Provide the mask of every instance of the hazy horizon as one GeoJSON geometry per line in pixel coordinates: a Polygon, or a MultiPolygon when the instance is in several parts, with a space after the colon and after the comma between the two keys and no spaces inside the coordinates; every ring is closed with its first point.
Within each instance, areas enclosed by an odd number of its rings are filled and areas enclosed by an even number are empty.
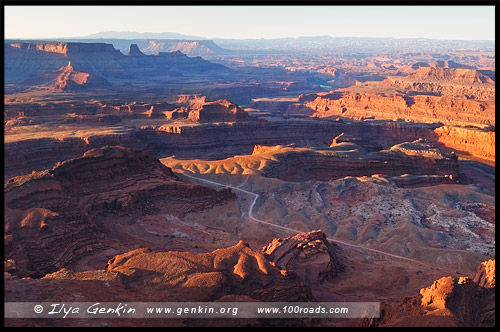
{"type": "Polygon", "coordinates": [[[84,37],[89,35],[106,32],[161,33],[170,33],[201,37],[207,39],[266,39],[326,36],[348,38],[383,38],[406,39],[415,38],[445,40],[470,40],[495,41],[495,6],[197,6],[193,7],[185,6],[5,6],[5,39],[48,39],[84,37]]]}
{"type": "Polygon", "coordinates": [[[37,40],[74,39],[128,39],[132,40],[137,39],[177,39],[181,40],[181,37],[175,38],[145,37],[138,36],[138,37],[123,38],[117,37],[88,37],[90,36],[108,33],[121,33],[144,34],[175,34],[184,35],[188,37],[198,37],[202,40],[219,40],[223,39],[232,40],[263,40],[286,39],[316,38],[325,37],[352,39],[388,39],[401,40],[414,39],[433,40],[440,41],[438,40],[453,41],[470,41],[489,42],[493,42],[496,40],[484,39],[447,39],[437,38],[415,37],[389,37],[383,36],[379,37],[367,36],[340,36],[322,35],[300,36],[290,36],[270,38],[218,38],[216,37],[212,38],[204,36],[198,36],[186,35],[175,31],[155,32],[145,31],[147,32],[127,31],[114,31],[103,31],[91,34],[79,36],[67,36],[35,38],[11,38],[5,37],[6,40],[37,40]]]}

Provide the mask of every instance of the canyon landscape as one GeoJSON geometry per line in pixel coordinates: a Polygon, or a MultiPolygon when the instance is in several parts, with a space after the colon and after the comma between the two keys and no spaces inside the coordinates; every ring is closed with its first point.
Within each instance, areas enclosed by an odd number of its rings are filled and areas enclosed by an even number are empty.
{"type": "Polygon", "coordinates": [[[495,327],[495,41],[328,37],[253,39],[206,38],[177,34],[108,32],[93,35],[54,39],[4,39],[4,302],[299,302],[380,302],[377,318],[136,318],[5,318],[5,326],[169,326],[234,326],[371,327],[406,326],[495,327]]]}

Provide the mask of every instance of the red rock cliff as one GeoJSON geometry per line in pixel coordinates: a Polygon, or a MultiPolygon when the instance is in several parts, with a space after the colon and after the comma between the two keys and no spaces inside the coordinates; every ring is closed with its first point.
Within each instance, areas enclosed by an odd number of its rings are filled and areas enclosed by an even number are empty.
{"type": "Polygon", "coordinates": [[[13,178],[7,181],[4,187],[5,199],[5,257],[15,260],[17,268],[15,273],[21,276],[30,276],[39,277],[65,266],[83,255],[103,247],[100,235],[94,221],[107,214],[125,215],[133,211],[148,213],[149,206],[167,201],[171,214],[180,216],[188,212],[207,208],[234,198],[230,190],[222,190],[218,192],[210,188],[185,183],[177,179],[167,167],[145,153],[122,147],[106,147],[88,151],[81,157],[68,160],[56,164],[52,169],[13,178]]]}

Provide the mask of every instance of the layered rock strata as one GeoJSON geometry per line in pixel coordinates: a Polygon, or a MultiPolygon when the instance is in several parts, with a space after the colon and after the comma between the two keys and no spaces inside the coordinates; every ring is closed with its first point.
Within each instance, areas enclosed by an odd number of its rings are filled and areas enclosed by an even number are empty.
{"type": "Polygon", "coordinates": [[[319,230],[307,233],[303,233],[282,239],[276,238],[266,246],[261,249],[271,261],[275,262],[279,268],[296,272],[302,280],[309,284],[320,284],[326,280],[331,279],[342,273],[345,268],[339,253],[341,249],[335,244],[328,242],[324,233],[319,230]]]}
{"type": "Polygon", "coordinates": [[[427,139],[442,148],[485,159],[494,160],[495,152],[495,132],[491,130],[398,122],[362,122],[354,123],[320,122],[305,120],[289,120],[282,123],[259,121],[248,121],[232,123],[193,125],[168,125],[130,129],[115,134],[89,135],[83,138],[69,137],[62,139],[47,138],[12,141],[6,141],[4,154],[5,158],[4,169],[6,178],[52,167],[55,162],[77,156],[90,149],[110,145],[121,145],[136,149],[140,149],[161,157],[174,155],[182,159],[202,159],[209,160],[222,159],[241,154],[251,154],[256,145],[284,145],[293,143],[299,146],[312,146],[327,147],[332,143],[332,139],[343,133],[352,137],[364,139],[387,148],[397,143],[422,138],[427,139]]]}
{"type": "Polygon", "coordinates": [[[312,101],[304,102],[305,106],[314,111],[313,117],[326,117],[341,116],[357,120],[372,117],[376,119],[385,119],[389,120],[400,118],[417,122],[427,122],[444,123],[452,125],[495,125],[495,110],[494,101],[479,101],[465,98],[457,100],[454,96],[412,95],[393,94],[385,95],[367,92],[359,93],[344,91],[338,94],[316,94],[316,98],[312,101]]]}
{"type": "Polygon", "coordinates": [[[167,201],[170,214],[181,216],[187,212],[201,210],[231,199],[235,196],[228,190],[216,191],[210,188],[185,183],[176,178],[171,171],[157,160],[144,153],[117,146],[89,150],[81,157],[60,162],[50,169],[12,178],[4,184],[5,202],[5,257],[15,260],[17,275],[39,277],[65,266],[80,257],[104,246],[101,240],[104,235],[99,233],[96,222],[102,216],[111,214],[124,215],[133,212],[148,213],[154,210],[154,205],[167,201]]]}
{"type": "Polygon", "coordinates": [[[22,84],[33,85],[39,89],[45,91],[55,91],[59,92],[78,91],[84,91],[89,88],[93,88],[97,89],[107,87],[110,85],[108,81],[102,77],[83,72],[77,71],[71,64],[70,60],[67,65],[60,68],[55,71],[42,76],[29,79],[22,82],[22,84]]]}
{"type": "Polygon", "coordinates": [[[171,111],[165,113],[166,119],[187,119],[196,122],[232,122],[246,120],[251,120],[248,114],[237,105],[226,100],[221,99],[213,102],[203,102],[193,103],[188,106],[182,106],[171,111]]]}
{"type": "Polygon", "coordinates": [[[299,182],[311,180],[327,181],[350,176],[356,177],[380,174],[387,176],[399,176],[407,174],[416,175],[435,175],[446,176],[446,179],[459,179],[460,175],[456,156],[444,154],[429,142],[422,140],[403,143],[394,146],[389,149],[372,152],[365,150],[362,145],[346,142],[337,144],[330,150],[316,150],[304,148],[285,148],[271,152],[272,156],[260,171],[263,176],[267,177],[278,178],[282,180],[299,182]]]}
{"type": "Polygon", "coordinates": [[[214,301],[247,302],[251,301],[288,302],[314,301],[310,288],[293,272],[281,269],[266,258],[265,254],[258,250],[252,250],[247,243],[241,241],[233,246],[199,254],[182,251],[154,252],[144,247],[114,256],[103,269],[90,271],[74,272],[64,268],[38,279],[20,279],[12,274],[13,261],[5,261],[6,271],[6,301],[18,301],[22,298],[37,301],[62,300],[66,302],[74,300],[85,301],[141,301],[175,302],[198,301],[203,302],[214,301]],[[33,290],[25,293],[28,288],[33,290]],[[19,286],[24,282],[24,287],[19,286]]]}
{"type": "Polygon", "coordinates": [[[14,90],[17,91],[34,86],[28,82],[32,79],[42,78],[48,73],[53,72],[66,65],[70,61],[75,70],[102,78],[106,77],[111,83],[117,83],[116,87],[123,87],[123,83],[153,78],[164,79],[179,76],[180,71],[184,75],[195,76],[204,75],[208,71],[216,71],[220,73],[227,73],[228,69],[222,65],[211,63],[199,57],[191,58],[180,52],[160,52],[155,55],[145,55],[140,52],[136,45],[132,44],[129,53],[126,55],[115,49],[112,44],[98,43],[60,42],[17,42],[4,44],[5,57],[5,84],[15,84],[14,90]]]}
{"type": "Polygon", "coordinates": [[[236,246],[220,249],[204,254],[195,254],[187,252],[152,252],[146,249],[138,249],[115,257],[109,261],[105,270],[122,275],[129,287],[142,288],[145,283],[150,285],[150,292],[159,289],[171,289],[178,300],[206,301],[212,301],[227,295],[245,295],[260,301],[305,301],[313,299],[311,293],[295,274],[277,267],[265,257],[263,253],[252,250],[245,242],[240,241],[236,246]]]}

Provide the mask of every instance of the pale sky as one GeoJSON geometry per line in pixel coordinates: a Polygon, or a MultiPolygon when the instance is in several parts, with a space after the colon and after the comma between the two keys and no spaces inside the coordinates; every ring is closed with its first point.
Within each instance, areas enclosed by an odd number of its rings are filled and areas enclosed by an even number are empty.
{"type": "Polygon", "coordinates": [[[41,39],[83,36],[105,31],[162,32],[173,32],[210,38],[272,38],[329,35],[335,37],[379,37],[478,40],[495,40],[495,6],[361,6],[356,6],[4,6],[5,38],[41,39]]]}

